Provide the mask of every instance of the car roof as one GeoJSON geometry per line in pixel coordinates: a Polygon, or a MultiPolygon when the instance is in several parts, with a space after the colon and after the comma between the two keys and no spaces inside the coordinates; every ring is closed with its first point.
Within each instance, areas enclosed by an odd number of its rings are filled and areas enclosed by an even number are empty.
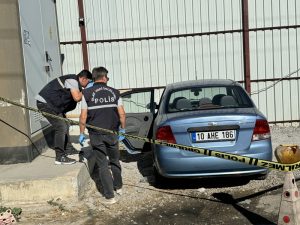
{"type": "Polygon", "coordinates": [[[204,79],[202,80],[193,80],[178,82],[170,84],[169,84],[165,87],[168,89],[179,89],[188,87],[199,86],[231,86],[231,85],[235,86],[239,86],[241,85],[237,82],[229,79],[204,79]]]}

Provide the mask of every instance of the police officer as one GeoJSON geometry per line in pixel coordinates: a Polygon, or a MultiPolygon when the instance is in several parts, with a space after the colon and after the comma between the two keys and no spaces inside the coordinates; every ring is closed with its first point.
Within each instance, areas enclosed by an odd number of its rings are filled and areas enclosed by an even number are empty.
{"type": "MultiPolygon", "coordinates": [[[[81,101],[82,95],[82,87],[86,87],[92,78],[92,74],[87,70],[82,70],[79,74],[75,75],[75,74],[61,76],[49,82],[39,93],[36,97],[38,109],[44,112],[50,113],[64,118],[66,113],[76,108],[77,102],[81,101]]],[[[55,164],[72,164],[77,161],[68,157],[67,156],[66,147],[69,142],[68,137],[69,128],[69,124],[65,121],[45,116],[49,122],[53,127],[54,131],[54,148],[56,156],[55,164]]]]}
{"type": "MultiPolygon", "coordinates": [[[[86,123],[91,125],[110,130],[115,131],[125,132],[125,113],[119,91],[106,85],[109,79],[107,75],[108,73],[107,69],[103,67],[95,67],[92,72],[94,82],[93,86],[84,90],[81,104],[80,127],[80,134],[79,141],[82,145],[85,139],[84,132],[86,123]]],[[[122,183],[121,168],[119,160],[120,156],[119,147],[118,136],[113,134],[89,128],[88,127],[90,141],[96,160],[100,179],[103,186],[103,194],[105,198],[104,203],[111,204],[115,203],[114,192],[121,194],[122,183]]]]}

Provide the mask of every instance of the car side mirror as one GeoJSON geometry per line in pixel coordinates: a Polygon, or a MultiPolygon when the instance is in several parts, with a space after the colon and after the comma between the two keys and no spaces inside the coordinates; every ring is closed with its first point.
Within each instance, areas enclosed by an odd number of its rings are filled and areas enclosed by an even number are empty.
{"type": "Polygon", "coordinates": [[[153,102],[151,107],[151,103],[148,103],[146,106],[146,108],[151,110],[152,109],[158,109],[158,106],[156,102],[153,102]]]}

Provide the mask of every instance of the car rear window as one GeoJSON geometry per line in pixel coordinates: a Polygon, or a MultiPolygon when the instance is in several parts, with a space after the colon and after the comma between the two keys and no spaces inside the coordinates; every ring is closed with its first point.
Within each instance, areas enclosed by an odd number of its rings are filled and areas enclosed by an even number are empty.
{"type": "Polygon", "coordinates": [[[167,106],[167,112],[171,112],[186,111],[207,109],[226,108],[241,108],[254,107],[249,97],[243,88],[236,86],[219,86],[217,87],[193,87],[185,89],[177,90],[171,92],[167,106]]]}

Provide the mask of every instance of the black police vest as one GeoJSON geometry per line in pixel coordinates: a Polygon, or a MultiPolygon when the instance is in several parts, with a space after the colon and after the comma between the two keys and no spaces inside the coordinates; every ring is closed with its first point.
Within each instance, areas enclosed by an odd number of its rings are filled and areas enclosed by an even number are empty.
{"type": "MultiPolygon", "coordinates": [[[[87,124],[110,130],[117,131],[120,124],[120,120],[117,108],[120,95],[119,91],[111,87],[110,87],[103,83],[94,83],[93,87],[83,90],[83,94],[88,106],[87,124]]],[[[106,132],[100,132],[88,127],[89,133],[104,133],[106,132]]]]}
{"type": "Polygon", "coordinates": [[[60,79],[62,84],[60,84],[57,78],[49,82],[39,93],[39,95],[43,97],[46,101],[53,109],[55,112],[60,113],[65,113],[69,111],[74,110],[76,107],[77,103],[72,97],[70,89],[68,89],[61,86],[64,85],[66,79],[72,79],[77,80],[79,87],[81,91],[81,87],[76,75],[72,74],[68,75],[65,75],[58,78],[60,79]]]}

